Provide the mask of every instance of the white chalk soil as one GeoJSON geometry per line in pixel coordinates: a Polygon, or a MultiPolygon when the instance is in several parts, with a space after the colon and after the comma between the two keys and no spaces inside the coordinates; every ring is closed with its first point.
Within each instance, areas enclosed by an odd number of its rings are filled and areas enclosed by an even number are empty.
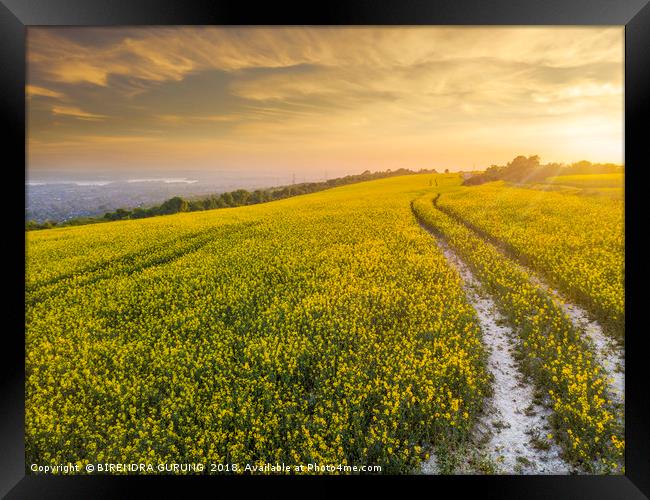
{"type": "MultiPolygon", "coordinates": [[[[573,472],[571,468],[560,456],[560,449],[548,435],[552,433],[548,419],[550,410],[536,403],[533,387],[528,383],[520,372],[513,354],[516,335],[498,310],[493,300],[481,290],[481,286],[469,268],[441,238],[435,237],[446,258],[462,277],[467,298],[476,311],[482,332],[484,342],[489,352],[487,367],[494,377],[492,397],[486,402],[483,414],[476,426],[473,438],[481,455],[489,459],[496,473],[505,474],[568,474],[573,472]]],[[[422,464],[421,473],[439,474],[437,459],[432,452],[431,458],[422,464]]],[[[472,473],[477,472],[471,464],[462,464],[457,473],[472,473]]]]}
{"type": "MultiPolygon", "coordinates": [[[[625,376],[624,349],[621,344],[605,334],[601,325],[583,308],[570,302],[557,290],[552,287],[537,273],[520,262],[516,262],[520,268],[529,275],[531,281],[546,291],[562,308],[564,312],[576,328],[583,333],[592,346],[598,363],[604,369],[607,380],[609,396],[611,400],[617,408],[620,422],[623,423],[624,401],[624,386],[625,376]]],[[[497,246],[500,251],[505,252],[497,246]]]]}
{"type": "Polygon", "coordinates": [[[564,312],[578,330],[582,331],[592,346],[598,362],[605,372],[608,383],[609,395],[612,401],[623,410],[625,373],[624,350],[620,344],[604,333],[602,327],[586,310],[575,304],[568,302],[562,294],[550,286],[530,269],[524,268],[529,273],[532,281],[548,292],[551,296],[562,308],[564,312]]]}

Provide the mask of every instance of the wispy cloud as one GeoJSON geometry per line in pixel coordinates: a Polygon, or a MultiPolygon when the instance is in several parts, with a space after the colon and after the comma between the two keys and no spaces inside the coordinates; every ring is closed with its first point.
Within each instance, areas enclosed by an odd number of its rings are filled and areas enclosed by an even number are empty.
{"type": "Polygon", "coordinates": [[[125,162],[144,166],[160,161],[160,154],[149,147],[136,151],[127,137],[141,137],[139,130],[151,130],[151,138],[165,138],[166,162],[211,166],[218,160],[244,166],[258,163],[264,154],[273,165],[294,162],[302,150],[304,168],[325,162],[389,168],[415,164],[457,166],[503,161],[517,153],[537,153],[549,160],[569,160],[591,157],[595,160],[622,161],[623,28],[476,27],[386,28],[266,28],[164,27],[156,28],[28,28],[29,96],[40,96],[43,100],[30,99],[29,136],[35,165],[47,166],[47,155],[39,152],[39,138],[66,143],[80,135],[125,137],[123,150],[117,142],[93,142],[98,158],[111,146],[111,157],[122,154],[125,162]]]}
{"type": "Polygon", "coordinates": [[[35,85],[26,85],[26,94],[28,98],[35,96],[40,96],[45,97],[56,98],[58,99],[64,97],[62,93],[58,92],[42,87],[35,85]]]}
{"type": "Polygon", "coordinates": [[[52,115],[58,115],[67,116],[75,118],[82,120],[103,120],[107,117],[104,115],[96,114],[87,112],[77,107],[71,106],[59,106],[57,105],[52,107],[52,115]]]}
{"type": "Polygon", "coordinates": [[[189,124],[205,122],[230,122],[237,121],[243,117],[240,115],[184,115],[164,114],[155,116],[163,122],[177,124],[189,124]]]}

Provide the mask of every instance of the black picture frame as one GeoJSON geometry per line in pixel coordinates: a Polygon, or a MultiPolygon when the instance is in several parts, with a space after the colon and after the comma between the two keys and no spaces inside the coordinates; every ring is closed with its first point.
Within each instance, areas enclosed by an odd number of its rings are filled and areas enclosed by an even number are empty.
{"type": "Polygon", "coordinates": [[[25,28],[29,26],[178,25],[396,25],[625,25],[625,109],[626,305],[626,476],[472,476],[328,477],[306,478],[202,476],[214,495],[237,490],[240,497],[246,484],[265,489],[261,494],[272,497],[273,487],[283,487],[276,494],[289,495],[288,487],[304,496],[322,495],[332,485],[347,489],[362,482],[364,496],[384,492],[389,480],[397,480],[399,489],[417,494],[433,495],[445,490],[455,497],[471,491],[483,498],[546,498],[633,499],[650,497],[650,445],[648,393],[644,366],[649,355],[644,339],[643,317],[645,296],[642,285],[648,277],[643,235],[647,229],[648,213],[644,199],[650,147],[643,121],[650,115],[649,96],[650,76],[650,6],[647,0],[442,0],[332,0],[315,5],[283,5],[267,2],[259,5],[228,0],[0,0],[0,99],[4,152],[4,173],[9,175],[2,194],[16,197],[6,208],[2,234],[7,259],[3,268],[5,293],[0,388],[0,496],[11,498],[127,498],[144,485],[149,496],[155,496],[155,488],[164,496],[178,496],[195,484],[196,477],[43,476],[26,474],[24,455],[24,384],[25,380],[24,305],[24,273],[25,257],[24,216],[18,213],[24,200],[24,171],[20,173],[21,163],[25,168],[25,28]]]}

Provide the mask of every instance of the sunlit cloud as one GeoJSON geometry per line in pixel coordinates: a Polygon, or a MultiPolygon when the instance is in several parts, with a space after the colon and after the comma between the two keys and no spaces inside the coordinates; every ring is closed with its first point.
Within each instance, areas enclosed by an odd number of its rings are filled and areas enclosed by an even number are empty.
{"type": "Polygon", "coordinates": [[[72,106],[53,106],[51,111],[55,115],[60,115],[67,116],[84,120],[102,120],[106,118],[106,116],[87,112],[80,109],[80,108],[72,106]]]}
{"type": "Polygon", "coordinates": [[[177,124],[188,124],[200,122],[231,122],[240,119],[242,116],[232,115],[208,115],[204,116],[196,115],[182,115],[165,114],[161,115],[155,115],[163,122],[177,124]]]}
{"type": "Polygon", "coordinates": [[[157,27],[151,28],[28,28],[28,95],[43,99],[30,99],[28,141],[31,168],[50,168],[82,162],[86,167],[113,160],[116,168],[180,168],[189,164],[194,168],[230,167],[236,169],[321,169],[325,165],[357,172],[365,169],[433,166],[456,169],[507,161],[517,154],[538,154],[546,161],[575,161],[581,159],[623,162],[623,27],[550,27],[276,28],[157,27]],[[84,143],[82,156],[79,137],[116,137],[124,140],[91,140],[84,143]]]}
{"type": "Polygon", "coordinates": [[[63,94],[46,88],[34,85],[26,85],[26,96],[29,98],[35,96],[49,97],[58,99],[63,97],[63,94]]]}

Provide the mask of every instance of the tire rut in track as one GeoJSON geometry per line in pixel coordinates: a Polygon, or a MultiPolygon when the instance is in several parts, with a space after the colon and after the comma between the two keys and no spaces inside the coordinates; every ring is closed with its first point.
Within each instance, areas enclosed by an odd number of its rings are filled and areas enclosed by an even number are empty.
{"type": "Polygon", "coordinates": [[[487,238],[484,233],[446,208],[441,208],[438,203],[439,195],[433,201],[434,206],[463,225],[489,243],[506,258],[514,262],[529,276],[531,281],[548,293],[555,302],[564,312],[576,329],[582,333],[590,343],[596,356],[596,359],[605,372],[608,385],[608,394],[614,404],[622,410],[624,402],[624,387],[625,375],[624,348],[616,341],[606,334],[601,324],[582,306],[570,301],[563,293],[553,287],[537,272],[520,259],[514,257],[505,243],[495,238],[487,238]]]}
{"type": "MultiPolygon", "coordinates": [[[[468,301],[476,311],[485,344],[489,352],[487,367],[494,378],[492,397],[486,401],[483,414],[475,428],[473,439],[481,452],[489,457],[496,465],[498,474],[566,474],[572,472],[571,468],[560,456],[561,450],[557,445],[544,437],[550,432],[549,416],[551,411],[536,402],[532,385],[528,383],[520,372],[513,354],[516,335],[500,313],[493,299],[483,291],[480,283],[469,268],[443,239],[421,224],[422,228],[433,235],[435,240],[449,263],[460,274],[468,301]],[[546,444],[542,447],[534,445],[535,437],[540,438],[537,442],[546,444]]],[[[435,473],[438,469],[435,456],[422,465],[422,472],[435,473]]],[[[472,469],[467,463],[461,469],[472,469]]]]}
{"type": "Polygon", "coordinates": [[[614,403],[622,408],[624,401],[625,364],[624,357],[624,348],[607,335],[598,321],[593,319],[587,311],[578,305],[567,301],[563,295],[545,282],[531,270],[522,266],[529,274],[532,281],[546,291],[561,308],[575,327],[585,335],[592,345],[597,360],[605,372],[607,377],[609,396],[614,403]]]}

